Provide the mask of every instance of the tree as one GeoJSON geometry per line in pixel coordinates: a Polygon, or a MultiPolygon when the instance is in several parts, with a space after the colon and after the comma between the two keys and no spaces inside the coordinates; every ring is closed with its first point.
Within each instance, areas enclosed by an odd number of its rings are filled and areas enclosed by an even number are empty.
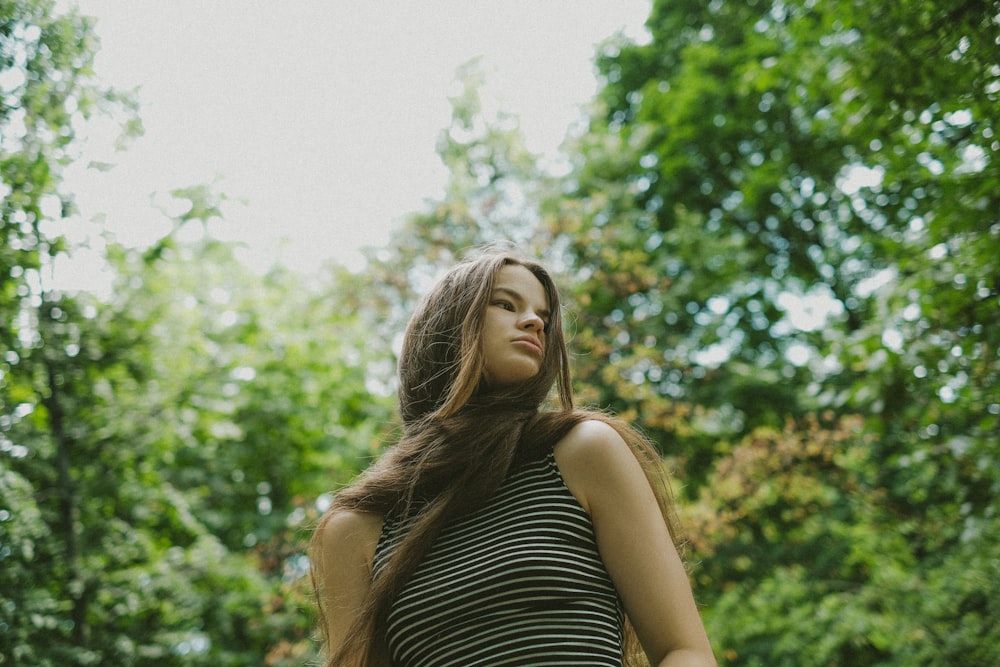
{"type": "Polygon", "coordinates": [[[0,5],[0,234],[0,347],[5,351],[0,366],[0,471],[3,481],[0,499],[0,553],[4,624],[2,654],[16,664],[49,664],[48,658],[60,663],[71,658],[57,648],[44,658],[39,651],[55,637],[71,637],[76,644],[84,642],[89,630],[89,591],[83,570],[78,483],[70,474],[75,425],[67,419],[66,408],[79,374],[67,371],[87,337],[69,318],[79,312],[82,304],[49,288],[48,277],[56,257],[66,249],[64,241],[53,228],[53,222],[72,215],[72,198],[61,190],[61,170],[72,158],[77,122],[101,110],[118,110],[131,134],[140,130],[129,98],[95,85],[90,68],[96,45],[90,22],[75,13],[55,14],[52,3],[44,0],[4,0],[0,5]]]}
{"type": "MultiPolygon", "coordinates": [[[[58,231],[74,217],[71,194],[63,191],[60,171],[75,158],[75,129],[94,112],[121,116],[129,133],[140,129],[131,99],[95,85],[90,68],[97,45],[90,21],[73,12],[57,14],[53,3],[24,1],[0,5],[0,161],[3,241],[0,251],[0,493],[0,655],[6,665],[153,664],[157,665],[296,664],[311,653],[303,587],[305,524],[315,514],[314,503],[361,454],[370,454],[387,424],[386,411],[366,387],[363,366],[370,358],[346,315],[317,292],[302,292],[289,276],[274,274],[263,282],[237,265],[230,248],[211,243],[191,249],[169,236],[143,255],[108,242],[109,261],[120,276],[110,301],[54,290],[50,280],[57,258],[74,253],[58,231]],[[180,262],[200,260],[203,273],[193,276],[180,262]],[[260,290],[274,311],[252,304],[260,290]],[[232,294],[234,310],[218,310],[232,294]],[[304,335],[296,326],[304,321],[313,327],[304,335]]],[[[174,226],[204,225],[220,214],[218,195],[198,186],[178,193],[191,204],[174,226]]]]}
{"type": "MultiPolygon", "coordinates": [[[[391,427],[387,394],[373,391],[364,369],[377,356],[350,311],[344,310],[337,286],[320,283],[303,290],[297,276],[281,269],[259,277],[238,263],[232,246],[207,238],[190,245],[170,235],[145,252],[108,245],[117,280],[107,301],[84,294],[64,299],[39,332],[48,347],[68,352],[51,362],[59,398],[28,396],[39,403],[8,431],[14,457],[0,489],[12,503],[6,526],[12,547],[11,581],[23,584],[24,606],[7,606],[15,632],[9,654],[14,664],[273,665],[299,664],[313,654],[305,555],[309,524],[318,517],[317,501],[359,470],[378,451],[391,427]],[[72,515],[76,557],[71,561],[56,536],[64,508],[72,515]],[[65,483],[75,491],[72,497],[42,492],[65,483]],[[57,459],[55,431],[64,433],[65,459],[57,459]],[[63,606],[71,586],[79,587],[77,607],[63,606]],[[76,613],[86,632],[76,635],[76,613]]],[[[178,192],[192,203],[174,226],[203,225],[219,213],[217,196],[201,187],[178,192]]]]}
{"type": "MultiPolygon", "coordinates": [[[[145,253],[121,250],[116,263],[120,277],[113,301],[105,307],[124,330],[142,333],[144,344],[128,346],[136,368],[145,379],[119,396],[116,442],[147,453],[146,463],[163,495],[136,500],[133,511],[156,548],[116,583],[126,595],[138,576],[150,580],[138,597],[150,603],[132,616],[127,628],[108,623],[105,647],[116,632],[145,643],[151,664],[299,664],[314,654],[305,551],[311,525],[318,517],[318,502],[365,465],[384,443],[393,424],[389,414],[390,397],[370,384],[365,369],[382,355],[345,305],[339,286],[322,278],[305,287],[298,275],[279,268],[258,276],[237,261],[233,247],[208,237],[192,245],[166,238],[145,253]]],[[[180,193],[193,199],[191,209],[214,219],[213,197],[201,187],[180,193]]],[[[184,224],[203,224],[198,218],[184,224]]]]}
{"type": "Polygon", "coordinates": [[[692,500],[720,492],[760,435],[778,429],[789,442],[835,442],[807,423],[839,424],[814,415],[863,416],[864,457],[843,472],[878,500],[877,510],[844,514],[861,523],[854,536],[867,552],[892,554],[842,578],[853,588],[848,596],[807,583],[826,572],[819,562],[797,560],[786,548],[797,528],[777,520],[815,507],[798,488],[832,497],[823,506],[851,508],[852,487],[826,480],[827,470],[813,469],[802,482],[775,486],[772,467],[752,467],[732,510],[761,523],[716,530],[707,523],[705,572],[721,572],[735,563],[723,544],[732,538],[754,557],[746,574],[705,575],[707,615],[724,658],[734,664],[906,664],[915,658],[942,665],[960,652],[982,665],[996,660],[961,629],[996,622],[997,610],[975,593],[987,575],[982,570],[947,586],[954,560],[974,547],[990,552],[983,532],[996,529],[998,405],[989,388],[996,386],[1000,284],[996,263],[1000,178],[996,157],[1000,60],[996,39],[997,3],[906,2],[878,8],[846,0],[839,2],[657,2],[649,16],[649,44],[609,43],[598,62],[605,79],[590,131],[578,140],[569,197],[551,202],[546,219],[547,233],[585,284],[575,295],[583,308],[584,374],[602,384],[596,399],[649,420],[688,484],[683,491],[692,500]],[[823,608],[828,616],[838,608],[857,623],[830,625],[814,663],[801,662],[814,640],[810,623],[823,608]],[[926,584],[935,601],[921,601],[907,592],[926,584]],[[757,504],[753,488],[776,494],[773,504],[757,504]],[[763,624],[791,613],[796,622],[763,624]],[[880,591],[899,606],[878,605],[880,591]],[[737,601],[751,612],[734,616],[737,601]],[[895,623],[906,636],[884,631],[895,623]]]}

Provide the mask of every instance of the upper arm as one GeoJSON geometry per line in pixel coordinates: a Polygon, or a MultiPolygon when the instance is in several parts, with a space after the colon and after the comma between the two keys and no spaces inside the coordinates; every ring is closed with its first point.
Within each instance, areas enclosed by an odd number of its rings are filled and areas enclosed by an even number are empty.
{"type": "Polygon", "coordinates": [[[336,652],[357,618],[370,590],[372,563],[382,523],[381,517],[369,513],[344,511],[327,516],[319,526],[315,537],[314,566],[315,580],[330,652],[336,652]]]}
{"type": "Polygon", "coordinates": [[[665,523],[656,498],[635,455],[617,432],[604,422],[588,421],[576,426],[556,447],[556,459],[567,485],[591,516],[600,553],[651,664],[666,664],[668,656],[685,654],[692,659],[690,664],[714,664],[711,649],[695,604],[686,572],[665,523]]]}

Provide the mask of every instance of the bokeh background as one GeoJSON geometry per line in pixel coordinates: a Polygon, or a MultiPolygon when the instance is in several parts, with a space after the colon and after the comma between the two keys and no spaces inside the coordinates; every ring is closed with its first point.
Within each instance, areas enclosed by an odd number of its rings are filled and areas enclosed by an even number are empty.
{"type": "Polygon", "coordinates": [[[1000,252],[1000,1],[660,1],[615,13],[608,3],[494,3],[428,3],[427,9],[347,10],[281,3],[55,3],[48,0],[0,0],[0,665],[302,665],[317,656],[304,544],[331,495],[391,443],[398,432],[393,393],[398,336],[415,301],[442,269],[483,243],[510,239],[552,267],[565,294],[579,402],[612,410],[640,424],[658,443],[674,477],[693,585],[721,665],[1000,665],[1000,252]],[[510,47],[539,73],[527,78],[510,47]]]}

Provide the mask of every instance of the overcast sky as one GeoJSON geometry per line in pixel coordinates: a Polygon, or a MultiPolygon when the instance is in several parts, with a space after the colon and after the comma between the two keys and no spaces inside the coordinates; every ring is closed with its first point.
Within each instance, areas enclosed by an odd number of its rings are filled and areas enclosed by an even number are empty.
{"type": "Polygon", "coordinates": [[[99,215],[120,240],[133,245],[147,244],[168,230],[169,222],[150,200],[162,205],[169,190],[209,182],[233,199],[214,234],[247,242],[251,262],[269,263],[278,257],[307,271],[328,259],[357,267],[359,246],[385,244],[393,223],[443,193],[446,174],[434,151],[438,133],[448,124],[456,67],[480,55],[490,83],[487,94],[520,118],[530,148],[553,159],[565,134],[597,89],[592,63],[596,44],[620,30],[641,41],[650,0],[424,0],[417,2],[194,0],[135,1],[79,0],[81,12],[96,17],[101,45],[95,69],[105,83],[124,89],[138,87],[145,133],[127,152],[115,154],[110,148],[111,137],[94,124],[82,163],[92,160],[117,164],[108,173],[74,168],[67,176],[85,221],[99,215]]]}

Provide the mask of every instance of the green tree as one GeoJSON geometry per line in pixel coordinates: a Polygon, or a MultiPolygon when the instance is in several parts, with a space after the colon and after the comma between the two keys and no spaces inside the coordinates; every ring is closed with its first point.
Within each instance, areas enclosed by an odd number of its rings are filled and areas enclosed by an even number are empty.
{"type": "MultiPolygon", "coordinates": [[[[318,518],[317,500],[353,475],[378,451],[391,427],[387,395],[369,384],[365,369],[378,356],[327,276],[304,289],[301,277],[280,268],[258,276],[236,261],[233,246],[207,238],[195,244],[179,244],[168,237],[146,252],[121,251],[117,259],[119,282],[108,310],[118,313],[113,320],[126,331],[142,332],[143,346],[130,345],[130,355],[144,380],[119,397],[116,441],[151,454],[146,462],[163,495],[137,500],[134,512],[150,522],[143,524],[156,548],[108,585],[109,599],[125,593],[143,602],[125,626],[108,624],[104,647],[117,632],[148,645],[140,651],[153,664],[299,664],[313,654],[305,554],[310,524],[318,518]],[[140,592],[129,590],[137,579],[147,582],[140,592]]],[[[199,187],[181,194],[192,199],[191,211],[215,217],[209,192],[199,187]]]]}
{"type": "MultiPolygon", "coordinates": [[[[140,129],[131,100],[95,85],[90,66],[97,44],[90,21],[73,12],[59,13],[50,1],[0,3],[0,162],[3,241],[0,245],[0,630],[0,662],[12,665],[132,664],[137,665],[300,664],[312,651],[303,577],[307,522],[316,515],[314,501],[360,465],[356,459],[371,454],[388,422],[385,399],[366,388],[364,367],[371,359],[361,333],[325,284],[305,291],[290,274],[252,275],[234,260],[231,248],[213,242],[189,248],[169,236],[143,255],[109,243],[109,260],[119,277],[109,300],[54,290],[50,283],[57,257],[74,253],[57,230],[73,221],[72,195],[63,190],[60,171],[75,158],[75,129],[96,112],[120,116],[128,134],[140,129]]],[[[200,187],[176,193],[191,202],[174,226],[205,225],[219,214],[219,197],[200,187]]]]}
{"type": "MultiPolygon", "coordinates": [[[[96,365],[78,358],[82,346],[90,343],[87,333],[74,322],[84,304],[51,289],[49,279],[55,258],[67,248],[52,224],[72,214],[72,199],[61,187],[61,169],[72,160],[77,126],[98,111],[121,116],[130,134],[140,130],[130,98],[99,87],[93,79],[91,65],[96,43],[90,22],[73,12],[56,14],[53,3],[42,0],[4,1],[0,5],[0,291],[0,474],[4,480],[0,493],[0,622],[3,626],[0,653],[12,664],[63,664],[78,658],[60,648],[64,643],[83,645],[89,632],[89,590],[82,553],[87,546],[80,531],[79,482],[71,477],[74,442],[81,427],[67,417],[67,406],[81,398],[73,395],[80,377],[96,365]]],[[[88,660],[84,650],[78,660],[88,660]]]]}
{"type": "Polygon", "coordinates": [[[855,2],[719,2],[656,2],[647,24],[653,38],[645,45],[609,42],[598,62],[605,79],[590,131],[578,140],[569,197],[553,199],[546,212],[547,234],[579,277],[584,376],[597,385],[596,400],[647,419],[682,473],[689,499],[721,493],[759,434],[801,423],[784,437],[791,442],[835,442],[805,423],[823,423],[839,433],[836,420],[810,418],[819,412],[865,418],[854,449],[865,455],[842,471],[849,483],[826,479],[830,471],[802,461],[805,478],[775,487],[773,467],[749,467],[747,485],[728,507],[718,500],[705,511],[736,511],[755,523],[716,530],[704,523],[713,556],[704,560],[706,612],[724,659],[734,664],[912,664],[945,664],[961,653],[978,665],[997,660],[964,630],[996,626],[997,610],[980,595],[988,569],[956,577],[954,562],[975,550],[993,553],[987,534],[995,529],[1000,404],[996,398],[1000,282],[995,257],[998,239],[1000,50],[996,41],[997,3],[906,2],[878,8],[855,2]],[[807,541],[797,554],[788,549],[799,528],[780,519],[817,508],[811,493],[857,526],[848,539],[807,541]],[[864,552],[889,555],[861,569],[828,570],[824,556],[845,552],[853,539],[864,552]],[[719,574],[738,563],[725,541],[744,547],[751,560],[726,577],[719,574]],[[878,500],[872,511],[851,510],[856,487],[878,500]],[[818,587],[832,572],[850,587],[846,593],[818,587]],[[815,624],[844,605],[839,624],[815,624]],[[821,650],[813,651],[815,627],[826,627],[821,650]],[[767,488],[769,503],[758,503],[753,487],[767,488]],[[908,592],[922,587],[929,593],[925,600],[908,592]]]}
{"type": "MultiPolygon", "coordinates": [[[[56,394],[30,393],[24,415],[7,430],[9,459],[0,487],[5,502],[4,553],[15,568],[6,569],[25,601],[8,603],[12,641],[3,654],[15,664],[296,665],[313,655],[305,554],[309,524],[318,517],[317,501],[359,470],[383,443],[392,424],[387,391],[370,384],[365,368],[380,356],[340,297],[335,270],[305,290],[299,276],[281,269],[259,276],[237,262],[233,247],[208,238],[193,244],[177,242],[172,234],[145,252],[108,245],[117,280],[106,302],[84,294],[62,300],[37,329],[47,348],[64,352],[49,361],[56,394]],[[72,561],[58,535],[68,512],[77,556],[72,561]]],[[[218,197],[201,187],[177,193],[190,200],[190,210],[178,219],[175,229],[208,223],[218,212],[218,197]]]]}

